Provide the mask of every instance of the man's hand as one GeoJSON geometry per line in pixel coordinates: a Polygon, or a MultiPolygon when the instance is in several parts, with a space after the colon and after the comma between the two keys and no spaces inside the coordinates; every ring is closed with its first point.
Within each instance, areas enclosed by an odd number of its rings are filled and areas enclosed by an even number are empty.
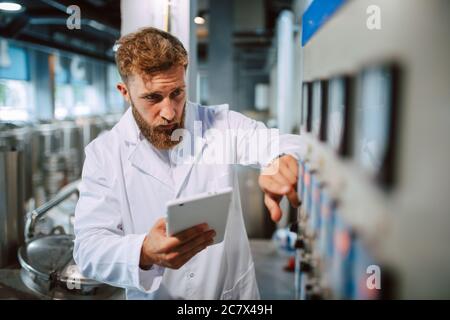
{"type": "Polygon", "coordinates": [[[296,159],[288,154],[273,161],[270,166],[263,170],[259,178],[259,184],[264,193],[264,202],[270,213],[272,220],[276,222],[281,219],[282,213],[279,204],[283,196],[286,196],[293,207],[297,208],[299,204],[298,196],[296,191],[298,175],[298,164],[296,159]]]}
{"type": "Polygon", "coordinates": [[[140,265],[140,269],[148,269],[154,264],[173,269],[178,269],[198,253],[213,243],[213,239],[216,234],[214,230],[210,230],[207,224],[201,224],[185,230],[171,237],[166,236],[166,222],[163,217],[157,221],[148,234],[145,239],[141,250],[140,265]]]}

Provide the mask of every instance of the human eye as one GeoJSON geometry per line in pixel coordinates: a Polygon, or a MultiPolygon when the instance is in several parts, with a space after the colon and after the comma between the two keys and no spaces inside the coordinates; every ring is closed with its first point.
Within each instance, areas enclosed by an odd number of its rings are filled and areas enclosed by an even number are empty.
{"type": "Polygon", "coordinates": [[[171,95],[172,98],[175,98],[179,96],[183,93],[183,89],[179,88],[178,88],[172,92],[171,95]]]}
{"type": "Polygon", "coordinates": [[[162,96],[158,94],[150,94],[146,96],[145,95],[144,99],[152,103],[157,103],[161,101],[162,100],[162,96]]]}

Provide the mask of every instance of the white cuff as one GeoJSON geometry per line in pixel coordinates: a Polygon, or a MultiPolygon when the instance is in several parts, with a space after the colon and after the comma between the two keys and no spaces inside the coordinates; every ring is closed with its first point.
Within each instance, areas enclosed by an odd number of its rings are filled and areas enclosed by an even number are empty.
{"type": "Polygon", "coordinates": [[[157,265],[153,265],[149,270],[143,270],[139,267],[140,263],[140,258],[143,242],[145,238],[146,234],[137,235],[131,240],[133,241],[132,250],[130,250],[130,265],[134,287],[141,291],[145,293],[151,293],[157,290],[161,283],[165,268],[157,265]]]}

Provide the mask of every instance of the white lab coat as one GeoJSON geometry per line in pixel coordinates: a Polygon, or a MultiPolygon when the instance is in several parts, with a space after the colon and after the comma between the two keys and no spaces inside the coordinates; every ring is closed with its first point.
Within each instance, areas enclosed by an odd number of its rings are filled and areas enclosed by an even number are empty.
{"type": "MultiPolygon", "coordinates": [[[[151,145],[141,134],[135,122],[129,108],[116,126],[90,143],[85,149],[86,155],[80,187],[80,195],[75,214],[75,237],[74,258],[84,276],[116,286],[126,288],[127,299],[259,299],[259,294],[252,257],[242,215],[237,178],[233,165],[208,165],[193,163],[180,165],[173,169],[173,178],[169,174],[169,165],[159,157],[151,145]],[[142,243],[146,235],[157,220],[165,215],[165,203],[177,197],[187,196],[232,185],[234,189],[224,241],[202,251],[177,270],[155,266],[146,271],[139,269],[139,262],[142,243]]],[[[233,128],[244,129],[236,139],[236,161],[243,164],[242,155],[245,151],[240,149],[244,142],[257,143],[255,131],[266,127],[261,123],[250,119],[236,112],[228,111],[227,106],[206,107],[187,102],[186,107],[186,129],[200,141],[200,147],[192,155],[201,157],[216,142],[205,139],[205,131],[211,128],[222,130],[233,128]],[[194,120],[202,121],[203,130],[194,130],[194,120]]],[[[286,135],[281,137],[279,153],[288,153],[298,157],[304,152],[300,137],[295,135],[286,135]]],[[[279,154],[266,154],[255,165],[264,165],[279,154]]]]}

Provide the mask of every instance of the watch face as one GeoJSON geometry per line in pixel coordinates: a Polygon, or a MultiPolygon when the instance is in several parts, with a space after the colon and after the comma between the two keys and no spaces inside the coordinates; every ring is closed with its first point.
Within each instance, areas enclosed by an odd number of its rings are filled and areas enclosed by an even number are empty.
{"type": "Polygon", "coordinates": [[[346,97],[345,98],[346,91],[344,78],[339,77],[329,80],[329,95],[327,130],[327,138],[329,144],[333,149],[338,150],[341,146],[343,142],[344,132],[345,119],[346,97]]]}
{"type": "Polygon", "coordinates": [[[359,97],[355,111],[355,155],[357,160],[363,168],[373,174],[379,174],[382,169],[389,145],[390,137],[392,129],[392,98],[392,74],[390,68],[384,67],[375,67],[366,69],[360,74],[359,83],[359,97]]]}

